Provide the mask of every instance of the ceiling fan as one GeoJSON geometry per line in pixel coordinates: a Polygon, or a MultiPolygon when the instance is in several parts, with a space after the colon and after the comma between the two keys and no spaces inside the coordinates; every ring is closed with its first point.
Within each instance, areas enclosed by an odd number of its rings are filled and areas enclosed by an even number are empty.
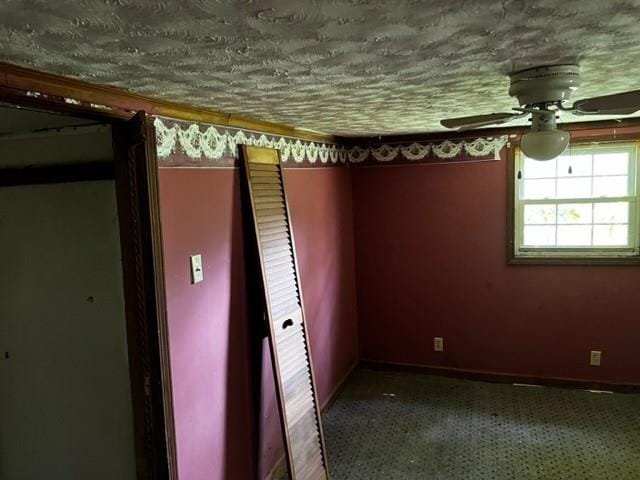
{"type": "Polygon", "coordinates": [[[575,65],[551,65],[531,68],[510,74],[509,95],[517,98],[520,107],[513,107],[514,112],[489,114],[447,119],[441,121],[441,125],[451,129],[466,130],[486,126],[504,124],[516,119],[531,115],[531,131],[522,136],[520,147],[527,157],[538,160],[550,160],[561,154],[569,144],[569,133],[561,130],[557,130],[556,123],[559,112],[566,111],[576,115],[628,115],[640,110],[640,90],[578,100],[568,107],[564,104],[570,97],[572,92],[580,86],[579,67],[575,65]]]}

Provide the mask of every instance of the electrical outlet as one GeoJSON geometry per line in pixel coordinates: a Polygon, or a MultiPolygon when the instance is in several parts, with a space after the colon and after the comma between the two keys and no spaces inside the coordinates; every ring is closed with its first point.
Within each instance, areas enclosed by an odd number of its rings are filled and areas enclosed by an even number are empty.
{"type": "Polygon", "coordinates": [[[601,360],[602,352],[600,351],[591,351],[590,354],[590,366],[600,366],[601,364],[601,360]]]}
{"type": "Polygon", "coordinates": [[[441,337],[434,337],[434,342],[433,340],[434,346],[434,351],[441,352],[442,352],[444,348],[443,345],[443,338],[441,337]]]}

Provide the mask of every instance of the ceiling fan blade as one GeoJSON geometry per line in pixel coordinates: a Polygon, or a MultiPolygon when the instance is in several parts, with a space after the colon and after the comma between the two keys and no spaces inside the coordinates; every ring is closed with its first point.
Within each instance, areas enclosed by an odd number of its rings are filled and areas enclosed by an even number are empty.
{"type": "Polygon", "coordinates": [[[626,115],[634,113],[640,109],[640,90],[636,90],[627,92],[585,99],[575,102],[572,108],[574,112],[580,114],[621,115],[626,115]]]}
{"type": "Polygon", "coordinates": [[[447,128],[465,130],[484,126],[501,124],[506,123],[524,115],[518,111],[517,113],[496,113],[472,116],[447,119],[440,121],[441,125],[447,128]]]}

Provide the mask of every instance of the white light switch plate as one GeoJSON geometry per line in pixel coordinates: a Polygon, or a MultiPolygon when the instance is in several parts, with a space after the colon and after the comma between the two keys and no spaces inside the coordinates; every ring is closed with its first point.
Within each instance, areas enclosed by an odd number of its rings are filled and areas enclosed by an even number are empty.
{"type": "Polygon", "coordinates": [[[204,280],[202,261],[202,257],[201,253],[196,255],[191,255],[190,258],[191,272],[191,276],[192,284],[198,283],[204,280]]]}
{"type": "Polygon", "coordinates": [[[591,351],[590,354],[590,366],[600,366],[601,364],[601,360],[602,352],[600,351],[591,351]]]}

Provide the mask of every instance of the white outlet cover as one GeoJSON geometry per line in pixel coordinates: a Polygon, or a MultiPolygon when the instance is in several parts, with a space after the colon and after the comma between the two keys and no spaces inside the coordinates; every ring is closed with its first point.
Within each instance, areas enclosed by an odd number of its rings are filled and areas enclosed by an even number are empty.
{"type": "Polygon", "coordinates": [[[190,256],[191,273],[191,278],[192,284],[198,283],[203,281],[204,277],[202,263],[202,257],[203,256],[200,254],[190,256]]]}
{"type": "Polygon", "coordinates": [[[590,365],[593,366],[600,366],[601,364],[601,360],[602,352],[600,351],[591,351],[590,354],[590,365]]]}
{"type": "Polygon", "coordinates": [[[443,351],[443,338],[441,337],[434,337],[434,351],[441,352],[443,351]]]}

